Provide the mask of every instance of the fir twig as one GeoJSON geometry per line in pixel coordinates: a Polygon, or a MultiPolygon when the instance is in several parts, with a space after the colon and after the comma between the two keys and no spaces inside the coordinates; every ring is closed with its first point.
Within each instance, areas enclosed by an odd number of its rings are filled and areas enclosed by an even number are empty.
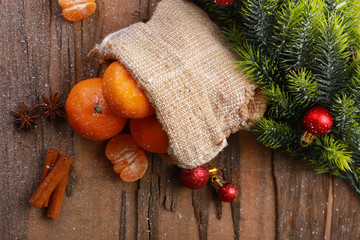
{"type": "Polygon", "coordinates": [[[333,164],[343,171],[350,170],[350,165],[353,161],[351,158],[351,153],[346,150],[347,149],[347,145],[343,143],[340,143],[340,141],[336,141],[333,136],[328,134],[324,136],[316,138],[315,143],[315,149],[321,152],[324,158],[327,159],[333,164]]]}
{"type": "Polygon", "coordinates": [[[266,84],[277,82],[279,78],[279,75],[277,71],[275,63],[269,58],[261,54],[260,50],[256,48],[252,45],[245,43],[243,47],[236,47],[235,51],[244,58],[242,59],[244,60],[235,62],[235,66],[239,67],[239,71],[245,72],[245,75],[249,77],[254,80],[258,84],[263,84],[268,85],[266,84]]]}
{"type": "Polygon", "coordinates": [[[346,63],[348,60],[349,53],[345,51],[349,46],[349,36],[345,31],[345,27],[343,23],[343,19],[336,16],[332,18],[325,18],[320,29],[320,34],[315,48],[316,54],[316,60],[312,68],[315,73],[314,75],[320,91],[319,96],[320,97],[319,101],[326,105],[329,101],[339,90],[343,88],[346,83],[344,80],[346,68],[346,63]]]}
{"type": "Polygon", "coordinates": [[[319,92],[317,85],[317,83],[314,79],[311,73],[305,69],[300,69],[300,71],[296,72],[295,71],[291,72],[288,76],[289,80],[288,81],[288,90],[291,95],[296,103],[297,108],[296,110],[301,112],[309,106],[315,102],[318,96],[319,92]]]}

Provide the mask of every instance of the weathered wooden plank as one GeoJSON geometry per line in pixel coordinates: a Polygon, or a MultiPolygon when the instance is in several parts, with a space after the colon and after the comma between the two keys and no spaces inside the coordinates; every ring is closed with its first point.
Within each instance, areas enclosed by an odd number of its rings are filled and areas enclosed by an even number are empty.
{"type": "Polygon", "coordinates": [[[340,179],[336,178],[334,181],[333,202],[332,209],[331,239],[360,239],[360,217],[359,213],[360,205],[360,199],[359,194],[355,192],[353,188],[347,183],[340,179]]]}
{"type": "Polygon", "coordinates": [[[330,176],[317,174],[308,166],[306,162],[289,158],[287,155],[280,153],[275,153],[274,158],[274,170],[277,198],[277,239],[324,239],[326,226],[327,211],[327,207],[329,195],[329,184],[330,176]]]}
{"type": "MultiPolygon", "coordinates": [[[[1,217],[0,234],[4,239],[24,239],[26,235],[26,222],[29,207],[27,202],[39,180],[39,175],[34,174],[40,171],[43,159],[45,142],[42,134],[43,128],[42,124],[36,127],[33,134],[17,131],[15,126],[10,123],[14,118],[9,110],[21,110],[22,101],[31,108],[40,102],[39,94],[48,92],[45,86],[47,81],[49,56],[47,51],[38,51],[38,49],[48,50],[50,46],[46,40],[49,36],[48,24],[50,13],[49,2],[2,1],[0,9],[0,30],[1,34],[0,41],[1,54],[0,59],[0,71],[2,78],[0,101],[2,102],[0,127],[2,140],[0,144],[1,173],[0,178],[0,213],[1,217]],[[37,14],[31,14],[30,10],[40,12],[37,14]]],[[[62,131],[65,126],[60,124],[56,129],[62,131]]],[[[56,128],[50,125],[52,132],[56,128]]]]}
{"type": "MultiPolygon", "coordinates": [[[[116,2],[100,1],[101,8],[92,16],[80,22],[74,23],[67,22],[61,15],[61,10],[56,1],[10,1],[1,8],[2,33],[9,33],[0,39],[3,56],[12,57],[0,57],[1,66],[10,66],[6,69],[1,67],[2,75],[9,79],[8,84],[2,86],[7,98],[3,101],[8,108],[0,115],[6,118],[1,128],[8,129],[7,137],[3,159],[9,161],[3,165],[8,169],[1,169],[2,179],[0,189],[8,194],[0,202],[2,216],[7,216],[1,223],[1,234],[4,239],[51,239],[70,239],[76,236],[87,238],[105,237],[117,239],[119,234],[121,190],[129,191],[128,202],[135,202],[137,184],[123,184],[112,170],[111,165],[104,157],[104,143],[92,142],[75,135],[64,120],[52,125],[47,121],[40,122],[33,135],[15,132],[9,124],[11,118],[9,111],[18,107],[17,101],[23,101],[28,104],[35,105],[41,101],[40,94],[48,96],[58,90],[60,99],[64,101],[70,89],[77,81],[97,76],[100,66],[96,58],[86,58],[88,51],[108,33],[129,25],[134,21],[130,16],[131,8],[137,9],[138,1],[116,2]],[[71,200],[65,197],[61,218],[57,221],[51,221],[43,217],[43,210],[38,210],[30,207],[27,201],[38,184],[46,148],[56,148],[71,155],[76,159],[69,181],[67,196],[71,196],[71,200]]],[[[136,205],[129,204],[127,219],[128,225],[136,226],[136,205]]],[[[136,228],[126,228],[128,237],[136,236],[136,228]]]]}
{"type": "Polygon", "coordinates": [[[256,142],[255,137],[252,133],[243,131],[239,133],[239,139],[241,148],[240,153],[239,177],[235,176],[234,177],[239,179],[240,187],[240,202],[241,206],[240,213],[240,239],[275,239],[275,234],[276,228],[275,223],[276,219],[275,198],[276,194],[272,172],[272,157],[271,150],[256,142]]]}
{"type": "Polygon", "coordinates": [[[325,239],[358,239],[360,235],[358,210],[359,206],[359,197],[344,181],[324,175],[317,175],[304,163],[290,159],[286,155],[275,153],[273,164],[271,151],[256,143],[253,135],[245,131],[230,137],[228,146],[212,164],[223,170],[224,178],[234,183],[240,191],[237,200],[231,204],[218,202],[215,192],[209,184],[200,190],[193,191],[182,186],[179,180],[177,167],[169,166],[156,155],[150,155],[150,167],[142,180],[136,183],[123,183],[113,171],[111,163],[104,156],[105,142],[90,141],[76,135],[64,120],[58,120],[54,126],[48,121],[41,121],[32,134],[17,131],[10,123],[13,119],[9,111],[19,109],[21,101],[33,106],[42,101],[40,94],[48,96],[58,91],[60,99],[63,103],[72,86],[83,79],[101,76],[105,67],[100,65],[96,57],[88,58],[87,53],[108,34],[138,21],[146,21],[154,10],[157,0],[99,1],[96,13],[83,21],[75,23],[67,22],[61,15],[61,10],[56,1],[36,1],[0,0],[0,53],[0,72],[3,79],[0,89],[0,99],[4,107],[0,109],[1,164],[0,175],[0,234],[2,239],[192,239],[325,239]],[[53,221],[44,217],[44,211],[30,207],[27,201],[38,185],[46,148],[56,148],[74,157],[75,161],[72,169],[60,219],[53,221]],[[138,18],[133,17],[137,10],[138,18]]]}

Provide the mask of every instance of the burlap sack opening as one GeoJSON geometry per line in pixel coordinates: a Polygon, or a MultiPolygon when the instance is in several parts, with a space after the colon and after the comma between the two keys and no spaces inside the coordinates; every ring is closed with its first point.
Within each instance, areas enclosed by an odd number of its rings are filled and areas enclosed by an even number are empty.
{"type": "Polygon", "coordinates": [[[170,139],[167,160],[184,168],[191,168],[210,162],[227,144],[226,138],[231,134],[241,129],[248,128],[252,120],[262,115],[267,105],[257,90],[246,78],[233,67],[233,62],[237,60],[232,53],[225,47],[220,31],[216,25],[210,21],[206,13],[190,2],[181,0],[163,0],[158,6],[151,20],[146,23],[138,23],[107,36],[98,47],[98,51],[103,59],[118,59],[127,69],[145,92],[155,109],[157,117],[162,124],[170,139]]]}

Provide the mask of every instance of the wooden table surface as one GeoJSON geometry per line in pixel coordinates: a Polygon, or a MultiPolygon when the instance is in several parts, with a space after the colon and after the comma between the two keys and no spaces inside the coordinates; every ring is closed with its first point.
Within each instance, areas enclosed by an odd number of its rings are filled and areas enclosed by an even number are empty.
{"type": "Polygon", "coordinates": [[[18,130],[11,122],[14,118],[10,111],[20,109],[22,101],[29,106],[35,106],[42,101],[41,95],[49,96],[59,91],[60,100],[64,103],[72,86],[81,80],[101,76],[105,67],[99,64],[97,57],[87,57],[87,53],[108,34],[136,22],[148,19],[156,5],[156,0],[97,0],[98,11],[85,20],[74,23],[66,21],[56,0],[0,0],[0,70],[1,75],[0,95],[1,145],[0,158],[0,239],[196,239],[360,239],[360,197],[347,183],[327,175],[317,175],[303,162],[289,158],[284,154],[271,151],[255,141],[255,137],[247,132],[241,132],[230,137],[228,146],[212,163],[224,171],[224,177],[235,184],[241,192],[233,203],[221,203],[210,186],[194,191],[185,188],[179,183],[178,168],[167,165],[158,155],[149,155],[150,165],[144,177],[136,183],[123,183],[113,171],[111,164],[104,156],[105,142],[96,142],[84,139],[73,132],[66,120],[59,120],[54,125],[47,121],[41,121],[32,134],[18,130]],[[49,148],[55,148],[74,157],[75,161],[72,167],[60,219],[54,220],[46,218],[44,209],[39,210],[29,205],[28,200],[39,184],[45,152],[49,148]]]}

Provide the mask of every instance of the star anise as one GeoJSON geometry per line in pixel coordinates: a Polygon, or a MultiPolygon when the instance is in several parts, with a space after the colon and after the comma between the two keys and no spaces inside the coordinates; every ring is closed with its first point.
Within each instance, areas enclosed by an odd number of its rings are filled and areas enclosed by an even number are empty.
{"type": "Polygon", "coordinates": [[[23,103],[23,112],[13,111],[12,112],[17,118],[11,123],[18,123],[20,128],[21,129],[26,128],[30,130],[30,133],[32,133],[34,127],[32,126],[38,124],[34,119],[38,118],[40,116],[38,115],[34,115],[35,111],[36,111],[36,107],[31,108],[31,110],[29,111],[27,106],[23,103]]]}
{"type": "Polygon", "coordinates": [[[37,107],[38,107],[45,110],[46,111],[42,114],[41,119],[45,119],[45,118],[49,117],[52,123],[54,123],[56,117],[58,116],[64,118],[66,117],[65,113],[61,110],[63,106],[62,103],[58,102],[58,92],[57,92],[52,96],[51,100],[45,96],[43,94],[42,96],[44,103],[38,105],[37,107]]]}

